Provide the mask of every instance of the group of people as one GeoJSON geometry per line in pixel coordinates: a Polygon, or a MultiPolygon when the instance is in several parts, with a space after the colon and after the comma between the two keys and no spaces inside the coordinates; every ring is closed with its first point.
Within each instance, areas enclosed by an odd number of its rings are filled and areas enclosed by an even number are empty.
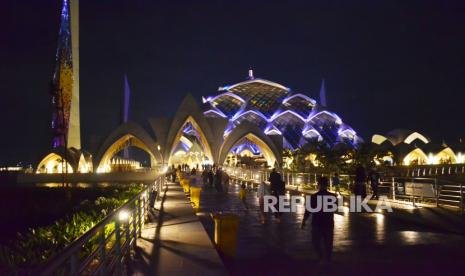
{"type": "MultiPolygon", "coordinates": [[[[302,228],[304,228],[307,219],[312,215],[312,242],[319,259],[323,261],[330,261],[332,252],[333,243],[334,221],[334,213],[321,210],[310,214],[309,212],[305,211],[302,223],[302,228]]],[[[285,195],[285,184],[280,173],[274,168],[270,174],[269,180],[270,184],[268,193],[268,188],[264,182],[260,183],[257,189],[257,196],[259,200],[260,214],[261,223],[265,225],[267,218],[266,214],[264,211],[264,196],[268,194],[277,197],[285,195]]],[[[334,197],[334,200],[338,200],[336,195],[328,191],[329,181],[327,177],[320,177],[318,180],[318,191],[311,196],[311,204],[312,208],[316,208],[318,197],[323,196],[330,196],[334,197]]],[[[277,223],[281,223],[282,214],[279,210],[278,206],[275,206],[277,210],[274,214],[277,223]]],[[[333,183],[336,187],[340,184],[333,178],[333,183]]],[[[337,173],[334,177],[338,178],[337,173]]]]}
{"type": "Polygon", "coordinates": [[[205,165],[201,175],[204,187],[211,188],[215,188],[218,193],[228,193],[229,189],[229,176],[226,171],[225,171],[220,167],[218,167],[214,165],[213,166],[205,165]]]}
{"type": "MultiPolygon", "coordinates": [[[[319,258],[324,261],[330,261],[332,252],[334,227],[334,213],[321,211],[310,213],[305,211],[301,226],[304,229],[307,219],[312,216],[311,224],[312,238],[312,242],[315,250],[319,258]]],[[[256,195],[258,199],[260,211],[260,220],[262,224],[266,224],[268,219],[267,215],[264,211],[264,203],[265,195],[269,195],[278,197],[285,195],[285,183],[280,173],[274,168],[269,177],[269,187],[265,182],[261,182],[258,186],[256,195]]],[[[214,165],[202,165],[202,170],[201,177],[204,187],[209,188],[214,188],[219,193],[228,193],[230,180],[228,174],[221,167],[214,165]]],[[[363,166],[356,167],[353,190],[355,195],[366,196],[366,184],[369,180],[374,199],[378,197],[379,173],[372,169],[368,174],[363,166]]],[[[314,208],[319,196],[333,196],[337,201],[337,194],[341,195],[340,189],[341,183],[339,173],[334,173],[331,178],[321,177],[317,179],[318,191],[310,196],[312,208],[314,208]],[[328,189],[330,185],[330,179],[335,193],[331,193],[328,189]]],[[[239,197],[248,211],[247,198],[247,186],[242,183],[239,192],[239,197]]],[[[179,170],[187,172],[192,175],[196,175],[199,167],[190,169],[188,165],[178,166],[179,170]]],[[[282,218],[282,214],[275,205],[277,211],[273,213],[276,223],[281,223],[282,218]]],[[[173,166],[173,176],[175,179],[175,169],[173,166]]]]}
{"type": "Polygon", "coordinates": [[[355,195],[360,196],[364,199],[367,195],[366,186],[367,180],[370,184],[373,199],[379,199],[378,191],[380,180],[380,174],[376,170],[372,169],[367,173],[365,168],[361,164],[356,168],[355,172],[354,187],[353,191],[355,195]]]}

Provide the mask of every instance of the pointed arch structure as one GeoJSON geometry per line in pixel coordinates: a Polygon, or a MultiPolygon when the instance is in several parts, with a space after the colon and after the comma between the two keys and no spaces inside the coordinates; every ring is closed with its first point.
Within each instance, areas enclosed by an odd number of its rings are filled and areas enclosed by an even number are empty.
{"type": "Polygon", "coordinates": [[[41,160],[37,167],[36,173],[45,173],[49,174],[56,173],[62,173],[66,172],[68,173],[72,173],[76,170],[76,166],[67,160],[60,154],[56,152],[51,152],[41,160]]]}
{"type": "Polygon", "coordinates": [[[39,163],[36,170],[36,173],[87,173],[92,172],[93,168],[92,163],[92,155],[85,151],[76,149],[72,147],[67,149],[65,153],[64,147],[60,147],[54,149],[43,158],[39,163]]]}
{"type": "Polygon", "coordinates": [[[411,165],[415,164],[418,165],[427,164],[428,160],[428,158],[424,151],[419,148],[416,148],[411,151],[403,158],[402,163],[404,165],[411,165]]]}
{"type": "Polygon", "coordinates": [[[223,141],[223,135],[228,122],[228,120],[224,118],[213,118],[205,116],[202,110],[194,98],[191,94],[187,94],[181,103],[174,117],[170,122],[166,124],[166,128],[156,130],[155,132],[163,149],[164,160],[170,165],[171,160],[170,160],[173,150],[181,139],[185,125],[189,123],[197,135],[197,139],[200,143],[204,154],[208,161],[213,163],[217,162],[218,151],[223,141]]]}
{"type": "Polygon", "coordinates": [[[157,150],[156,144],[153,138],[139,125],[133,122],[129,122],[121,125],[108,136],[100,148],[94,162],[94,166],[97,172],[108,172],[110,169],[109,165],[112,157],[117,153],[130,146],[136,147],[146,152],[151,158],[151,163],[152,167],[156,163],[160,163],[162,159],[161,154],[157,150]]]}
{"type": "Polygon", "coordinates": [[[195,136],[198,138],[203,151],[206,157],[210,162],[214,162],[214,158],[210,144],[208,139],[205,134],[204,130],[202,128],[192,116],[188,116],[185,120],[183,124],[178,129],[176,135],[170,144],[171,144],[169,148],[170,152],[168,161],[168,165],[172,165],[173,155],[177,152],[174,152],[177,146],[181,142],[186,144],[193,143],[187,139],[184,135],[184,130],[185,126],[189,124],[193,127],[194,131],[197,135],[195,136]]]}
{"type": "Polygon", "coordinates": [[[282,141],[282,136],[278,135],[269,136],[265,134],[255,125],[245,122],[235,128],[226,138],[222,146],[221,145],[220,153],[218,159],[219,165],[224,163],[229,152],[240,142],[244,139],[248,139],[256,145],[257,145],[264,157],[267,162],[268,166],[273,167],[277,162],[279,166],[282,162],[282,145],[280,146],[270,137],[276,137],[277,139],[282,141]]]}

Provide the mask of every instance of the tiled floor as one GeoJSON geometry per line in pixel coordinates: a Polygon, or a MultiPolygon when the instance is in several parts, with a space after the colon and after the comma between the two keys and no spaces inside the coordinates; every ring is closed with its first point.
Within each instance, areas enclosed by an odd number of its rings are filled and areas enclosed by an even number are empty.
{"type": "Polygon", "coordinates": [[[186,198],[180,186],[175,184],[169,184],[166,194],[163,201],[158,203],[157,206],[159,216],[153,223],[147,224],[142,233],[142,238],[137,240],[138,251],[137,249],[136,260],[132,267],[134,275],[225,275],[227,272],[213,244],[210,240],[208,236],[190,204],[186,198]]]}

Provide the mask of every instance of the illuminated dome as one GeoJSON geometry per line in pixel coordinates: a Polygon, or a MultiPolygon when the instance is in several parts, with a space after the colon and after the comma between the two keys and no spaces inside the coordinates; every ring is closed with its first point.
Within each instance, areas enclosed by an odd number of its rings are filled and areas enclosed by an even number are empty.
{"type": "Polygon", "coordinates": [[[219,94],[202,99],[207,106],[207,110],[203,113],[209,117],[221,117],[226,118],[230,121],[224,133],[225,137],[237,126],[246,120],[260,127],[266,135],[283,135],[285,148],[295,149],[313,140],[323,141],[332,146],[341,142],[348,142],[354,146],[362,140],[352,128],[344,123],[338,115],[328,110],[306,95],[292,92],[290,88],[274,82],[254,77],[250,70],[248,80],[232,85],[218,88],[219,94]]]}

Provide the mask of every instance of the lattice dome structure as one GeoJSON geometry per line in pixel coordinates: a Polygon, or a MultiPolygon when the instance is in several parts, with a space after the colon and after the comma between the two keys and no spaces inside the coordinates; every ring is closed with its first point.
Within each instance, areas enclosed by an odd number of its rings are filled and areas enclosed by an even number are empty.
{"type": "Polygon", "coordinates": [[[345,141],[355,147],[362,140],[350,126],[344,123],[338,115],[330,111],[305,94],[293,93],[291,89],[275,82],[253,77],[253,72],[249,72],[249,79],[243,82],[218,88],[219,94],[202,98],[206,108],[205,115],[209,117],[220,117],[227,118],[229,122],[224,133],[225,137],[236,127],[246,120],[260,127],[266,135],[282,135],[284,147],[291,149],[295,149],[315,140],[326,142],[330,147],[345,141]]]}

